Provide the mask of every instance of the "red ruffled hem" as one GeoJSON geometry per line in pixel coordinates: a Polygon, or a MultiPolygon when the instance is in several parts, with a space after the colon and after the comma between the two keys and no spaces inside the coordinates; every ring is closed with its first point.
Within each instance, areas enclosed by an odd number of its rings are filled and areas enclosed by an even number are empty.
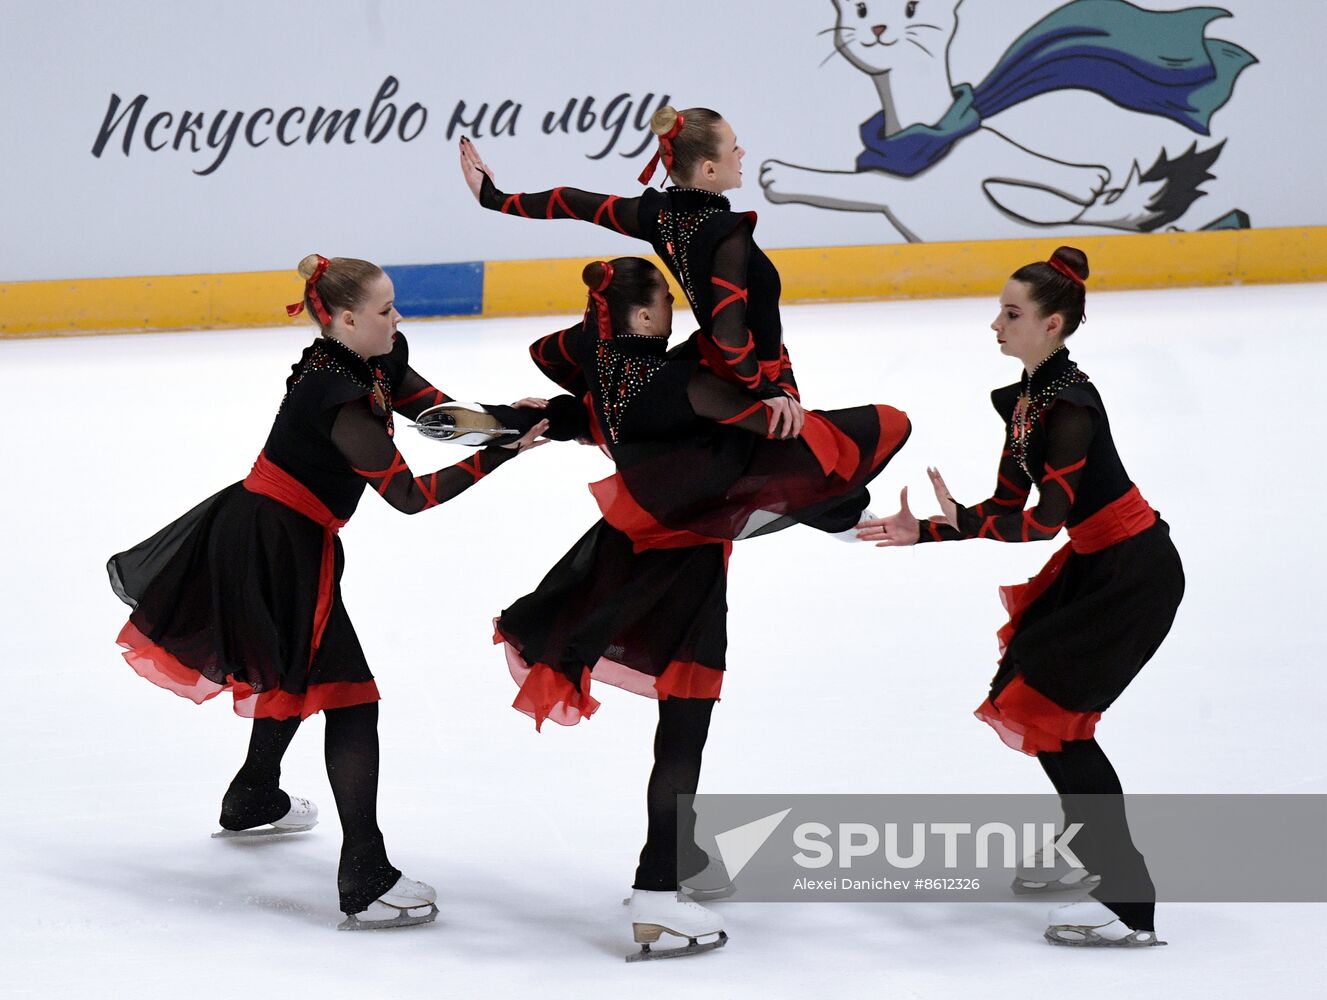
{"type": "Polygon", "coordinates": [[[572,726],[593,715],[601,704],[589,694],[592,678],[642,696],[662,700],[670,697],[720,699],[724,671],[693,662],[673,661],[657,678],[633,669],[619,662],[601,656],[591,672],[589,666],[583,669],[579,687],[571,683],[564,674],[541,662],[529,666],[514,645],[495,628],[494,643],[503,645],[509,671],[520,689],[511,707],[535,719],[537,732],[547,718],[562,726],[572,726]]]}
{"type": "Polygon", "coordinates": [[[1007,746],[1033,757],[1041,752],[1058,752],[1065,741],[1087,740],[1093,738],[1096,723],[1101,717],[1101,712],[1076,712],[1065,709],[1027,685],[1022,676],[1015,676],[992,702],[988,697],[974,713],[977,718],[991,726],[1007,746]]]}
{"type": "Polygon", "coordinates": [[[380,697],[375,681],[314,683],[302,694],[277,689],[259,692],[246,682],[230,678],[226,684],[218,684],[182,663],[171,653],[148,638],[130,620],[120,632],[116,642],[126,650],[122,655],[136,673],[160,687],[200,705],[226,690],[233,695],[235,713],[241,717],[283,719],[297,716],[304,719],[322,710],[342,708],[379,701],[380,697]]]}

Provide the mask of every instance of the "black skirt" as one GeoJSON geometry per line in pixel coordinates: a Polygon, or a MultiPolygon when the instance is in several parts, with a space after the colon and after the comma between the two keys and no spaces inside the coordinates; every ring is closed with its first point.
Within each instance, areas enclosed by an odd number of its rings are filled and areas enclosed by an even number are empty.
{"type": "MultiPolygon", "coordinates": [[[[1059,749],[1062,740],[1091,738],[1100,715],[1118,698],[1167,637],[1186,587],[1183,568],[1166,523],[1159,518],[1149,529],[1097,552],[1078,554],[1067,546],[1041,571],[1053,578],[1000,635],[1006,646],[987,701],[977,711],[977,716],[992,725],[1008,745],[1028,753],[1059,749]]],[[[1006,606],[1019,603],[1018,588],[1005,589],[1006,606]]],[[[1036,586],[1038,577],[1025,586],[1036,586]]]]}
{"type": "Polygon", "coordinates": [[[726,570],[731,545],[719,543],[636,551],[628,536],[600,519],[547,574],[536,590],[505,610],[496,623],[495,641],[505,645],[509,668],[521,688],[513,707],[534,718],[538,727],[547,718],[564,725],[574,725],[599,707],[590,694],[591,677],[648,697],[719,698],[726,656],[726,570]]]}
{"type": "Polygon", "coordinates": [[[160,686],[199,703],[227,690],[233,694],[235,713],[247,717],[287,718],[379,700],[377,688],[338,589],[344,562],[340,540],[332,536],[333,558],[327,571],[322,563],[327,530],[303,515],[236,482],[136,546],[111,558],[108,567],[112,588],[133,610],[118,639],[133,670],[160,686]],[[315,649],[315,622],[321,584],[331,597],[325,625],[315,649]]]}

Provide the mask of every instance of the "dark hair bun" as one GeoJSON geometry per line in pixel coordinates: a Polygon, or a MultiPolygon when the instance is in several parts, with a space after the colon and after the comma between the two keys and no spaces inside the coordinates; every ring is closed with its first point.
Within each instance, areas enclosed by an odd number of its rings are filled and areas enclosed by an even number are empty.
{"type": "Polygon", "coordinates": [[[604,281],[608,265],[603,261],[593,261],[585,266],[582,272],[582,279],[587,288],[594,290],[600,288],[604,281]]]}
{"type": "Polygon", "coordinates": [[[1057,260],[1066,266],[1076,274],[1084,281],[1088,279],[1090,272],[1087,255],[1082,251],[1074,247],[1066,246],[1060,246],[1054,252],[1051,259],[1057,260]]]}

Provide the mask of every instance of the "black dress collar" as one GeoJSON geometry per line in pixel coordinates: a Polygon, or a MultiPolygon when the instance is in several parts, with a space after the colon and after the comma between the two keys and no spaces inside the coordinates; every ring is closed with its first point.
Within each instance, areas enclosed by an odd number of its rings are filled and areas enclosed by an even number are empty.
{"type": "Polygon", "coordinates": [[[635,334],[616,334],[608,341],[619,354],[635,357],[653,357],[662,358],[666,356],[668,349],[668,338],[661,336],[651,336],[635,334]]]}
{"type": "Polygon", "coordinates": [[[665,189],[670,196],[674,209],[685,211],[692,211],[707,208],[716,208],[726,211],[731,211],[731,205],[729,200],[726,196],[701,189],[688,187],[671,186],[665,189]]]}
{"type": "Polygon", "coordinates": [[[1025,372],[1020,382],[1022,391],[1025,395],[1034,396],[1076,366],[1070,359],[1067,347],[1060,347],[1039,364],[1030,376],[1025,372]]]}

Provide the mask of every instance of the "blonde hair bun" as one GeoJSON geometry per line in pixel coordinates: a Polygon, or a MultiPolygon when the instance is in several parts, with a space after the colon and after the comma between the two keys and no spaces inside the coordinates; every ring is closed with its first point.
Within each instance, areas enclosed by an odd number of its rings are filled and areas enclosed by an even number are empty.
{"type": "Polygon", "coordinates": [[[670,105],[666,105],[655,112],[651,119],[651,131],[657,136],[663,136],[673,129],[679,115],[678,111],[670,105]]]}
{"type": "Polygon", "coordinates": [[[319,254],[314,253],[306,256],[300,261],[297,268],[298,272],[303,279],[307,281],[311,278],[317,269],[319,262],[319,254]]]}

